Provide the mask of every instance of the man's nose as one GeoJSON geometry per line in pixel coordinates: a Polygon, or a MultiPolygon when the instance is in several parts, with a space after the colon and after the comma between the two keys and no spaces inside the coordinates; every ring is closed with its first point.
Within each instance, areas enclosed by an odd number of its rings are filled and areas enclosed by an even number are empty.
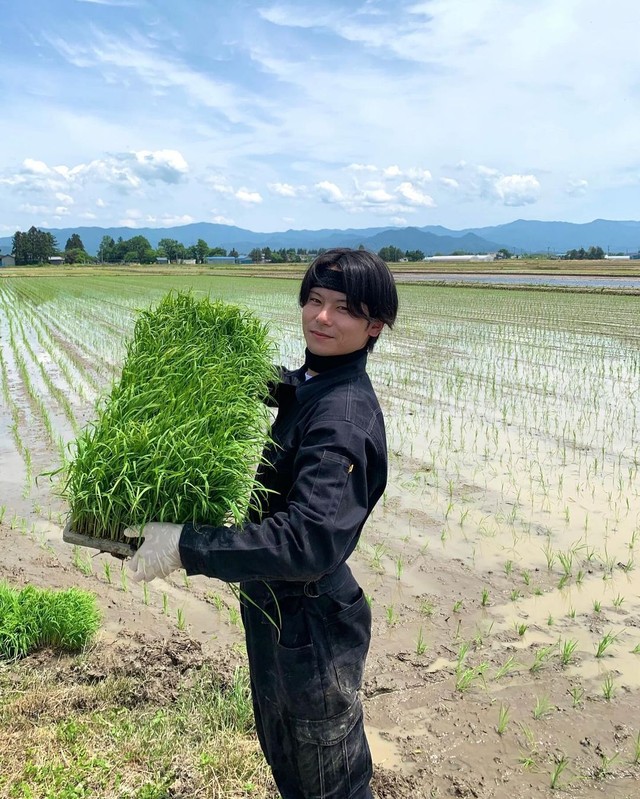
{"type": "Polygon", "coordinates": [[[326,307],[322,307],[317,314],[316,319],[320,322],[324,324],[331,324],[331,315],[330,310],[326,307]]]}

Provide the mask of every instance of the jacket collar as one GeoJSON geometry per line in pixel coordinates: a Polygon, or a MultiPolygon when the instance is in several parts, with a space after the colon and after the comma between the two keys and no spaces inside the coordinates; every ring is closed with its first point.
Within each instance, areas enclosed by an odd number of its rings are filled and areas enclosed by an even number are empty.
{"type": "Polygon", "coordinates": [[[366,372],[367,354],[366,349],[361,356],[353,362],[319,374],[305,381],[305,366],[293,373],[299,381],[295,389],[297,401],[302,404],[324,394],[329,388],[357,377],[366,372]]]}

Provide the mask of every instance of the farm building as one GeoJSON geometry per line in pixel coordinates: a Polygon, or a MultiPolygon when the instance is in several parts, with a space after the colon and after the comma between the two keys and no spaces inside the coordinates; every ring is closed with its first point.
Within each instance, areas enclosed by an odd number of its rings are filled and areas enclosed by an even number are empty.
{"type": "Polygon", "coordinates": [[[61,256],[51,256],[47,259],[50,264],[55,265],[62,265],[64,262],[64,258],[61,256]]]}
{"type": "Polygon", "coordinates": [[[629,255],[625,255],[607,254],[604,256],[606,260],[631,260],[631,256],[629,255]]]}
{"type": "Polygon", "coordinates": [[[5,255],[0,255],[0,266],[5,267],[11,266],[15,266],[15,257],[9,253],[5,255]]]}
{"type": "Polygon", "coordinates": [[[461,255],[439,255],[426,257],[422,260],[429,262],[441,262],[445,261],[452,262],[493,262],[496,258],[496,253],[491,253],[489,254],[461,255]]]}
{"type": "Polygon", "coordinates": [[[240,255],[236,257],[232,256],[207,256],[204,263],[211,264],[248,264],[252,263],[252,259],[244,255],[240,255]]]}

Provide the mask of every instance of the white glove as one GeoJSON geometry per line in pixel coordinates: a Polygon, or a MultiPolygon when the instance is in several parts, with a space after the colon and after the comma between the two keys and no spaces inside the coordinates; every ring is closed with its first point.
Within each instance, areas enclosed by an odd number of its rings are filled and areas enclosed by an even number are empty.
{"type": "Polygon", "coordinates": [[[182,564],[179,553],[179,542],[183,525],[170,523],[152,522],[140,527],[131,527],[124,530],[123,535],[130,538],[144,537],[144,541],[133,556],[129,564],[129,568],[132,573],[132,581],[137,582],[144,581],[149,582],[158,577],[165,577],[174,571],[181,568],[182,564]]]}

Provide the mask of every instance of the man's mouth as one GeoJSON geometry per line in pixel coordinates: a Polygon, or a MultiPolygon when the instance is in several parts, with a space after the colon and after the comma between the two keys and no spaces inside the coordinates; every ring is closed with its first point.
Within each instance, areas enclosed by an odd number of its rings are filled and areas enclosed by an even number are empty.
{"type": "Polygon", "coordinates": [[[328,335],[320,332],[312,330],[313,331],[310,331],[314,336],[325,339],[331,338],[332,337],[328,335]]]}

